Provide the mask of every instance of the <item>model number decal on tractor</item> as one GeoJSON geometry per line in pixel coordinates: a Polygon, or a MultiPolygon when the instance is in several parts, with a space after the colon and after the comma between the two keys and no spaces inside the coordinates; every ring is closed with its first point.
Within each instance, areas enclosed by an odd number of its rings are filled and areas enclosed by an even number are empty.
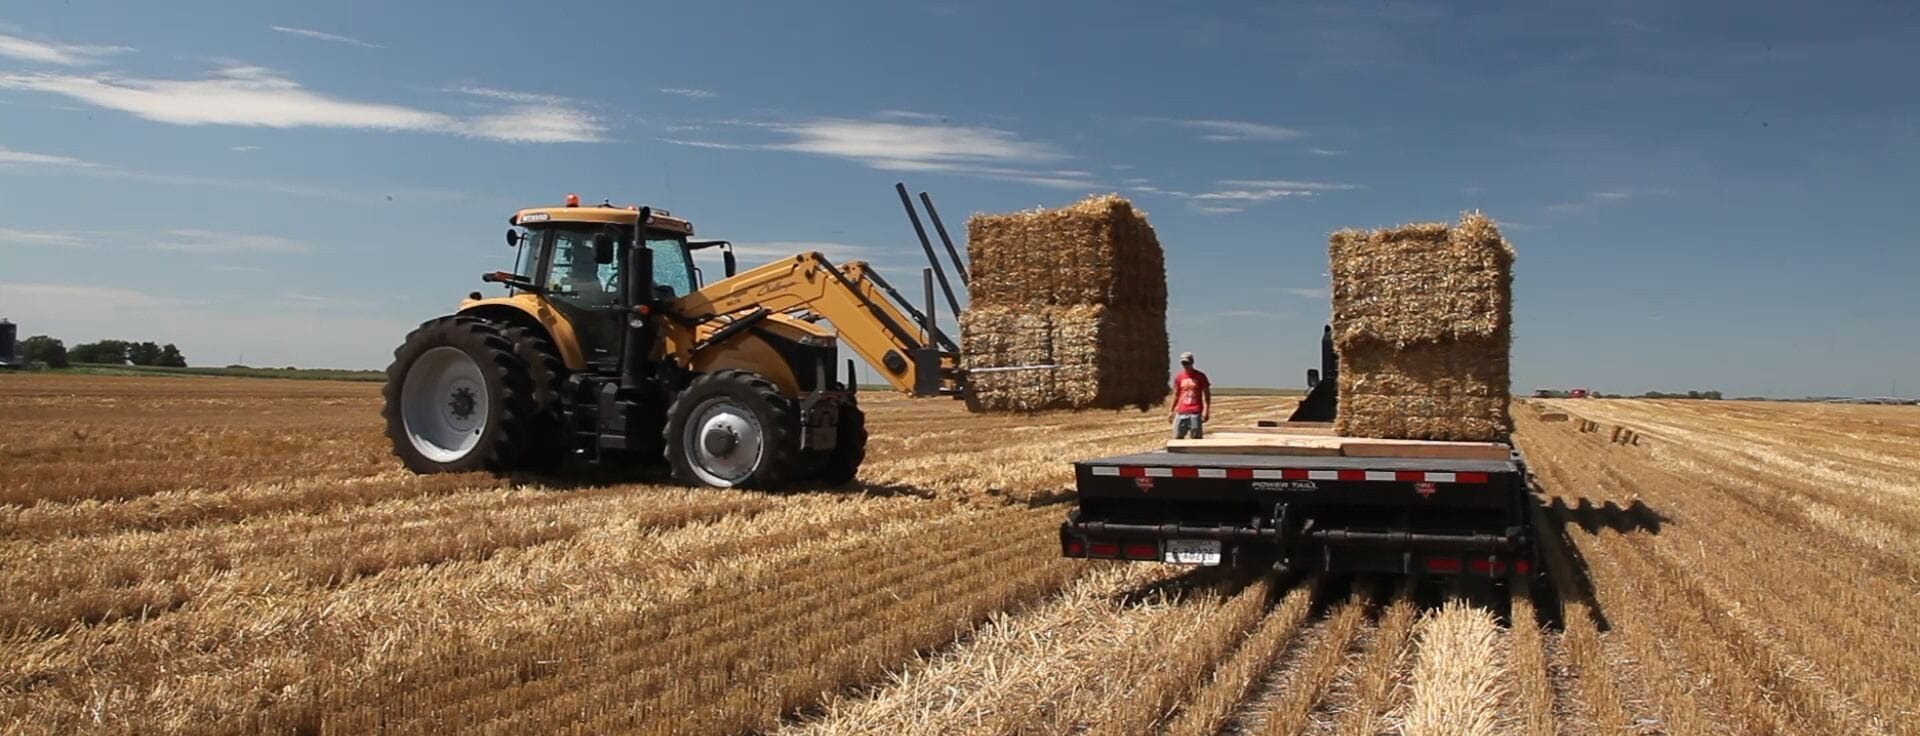
{"type": "Polygon", "coordinates": [[[1252,489],[1258,491],[1308,491],[1319,490],[1316,482],[1309,480],[1285,480],[1283,481],[1254,481],[1250,484],[1252,489]]]}

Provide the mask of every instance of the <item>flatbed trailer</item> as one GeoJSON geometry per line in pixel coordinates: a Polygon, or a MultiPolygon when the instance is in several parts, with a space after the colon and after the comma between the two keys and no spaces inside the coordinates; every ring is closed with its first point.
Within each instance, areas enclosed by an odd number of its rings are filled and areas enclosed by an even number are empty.
{"type": "Polygon", "coordinates": [[[1291,569],[1435,576],[1520,577],[1537,571],[1528,474],[1521,453],[1506,445],[1506,458],[1360,457],[1285,454],[1286,450],[1251,452],[1160,451],[1076,461],[1077,506],[1058,530],[1062,552],[1067,557],[1236,566],[1278,565],[1291,569]]]}

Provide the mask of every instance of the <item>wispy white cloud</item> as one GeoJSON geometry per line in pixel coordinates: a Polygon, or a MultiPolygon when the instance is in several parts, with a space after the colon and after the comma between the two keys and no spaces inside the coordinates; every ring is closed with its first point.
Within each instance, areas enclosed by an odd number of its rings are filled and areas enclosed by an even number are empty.
{"type": "Polygon", "coordinates": [[[714,98],[720,96],[716,93],[708,90],[695,88],[686,88],[669,87],[658,89],[663,93],[698,99],[714,98]]]}
{"type": "Polygon", "coordinates": [[[698,124],[681,124],[677,125],[666,125],[661,128],[666,132],[685,132],[702,131],[706,129],[706,126],[698,124]]]}
{"type": "MultiPolygon", "coordinates": [[[[280,128],[316,127],[443,133],[510,142],[591,142],[600,140],[603,129],[593,115],[554,102],[560,98],[524,95],[509,109],[469,118],[401,105],[353,100],[312,91],[277,72],[257,66],[231,66],[216,71],[206,78],[189,80],[136,78],[111,75],[15,74],[0,76],[0,89],[22,89],[60,95],[101,108],[125,112],[152,121],[184,126],[213,125],[280,128]]],[[[460,90],[468,94],[479,94],[480,87],[460,90]]]]}
{"type": "Polygon", "coordinates": [[[92,167],[91,163],[70,157],[57,155],[43,154],[21,151],[0,147],[0,168],[5,168],[11,166],[47,166],[70,167],[92,167]]]}
{"type": "Polygon", "coordinates": [[[1192,203],[1192,210],[1204,214],[1231,214],[1244,205],[1288,198],[1311,197],[1327,192],[1359,189],[1359,185],[1338,183],[1286,180],[1247,180],[1232,179],[1218,181],[1213,190],[1196,193],[1142,185],[1130,187],[1131,191],[1188,200],[1192,203]]]}
{"type": "Polygon", "coordinates": [[[1346,154],[1349,151],[1338,149],[1333,149],[1317,147],[1308,147],[1307,152],[1313,155],[1322,156],[1337,156],[1346,154]]]}
{"type": "Polygon", "coordinates": [[[290,254],[307,252],[313,249],[306,243],[278,236],[237,233],[199,229],[176,229],[160,233],[160,239],[143,246],[149,249],[188,253],[219,253],[290,254]]]}
{"type": "Polygon", "coordinates": [[[1182,313],[1177,317],[1181,322],[1202,323],[1226,320],[1284,320],[1294,318],[1296,314],[1286,311],[1247,309],[1231,309],[1197,313],[1182,313]]]}
{"type": "Polygon", "coordinates": [[[768,262],[806,252],[818,252],[830,260],[837,262],[872,259],[876,253],[875,249],[865,246],[819,241],[762,241],[735,243],[733,247],[738,258],[746,265],[768,262]]]}
{"type": "Polygon", "coordinates": [[[1244,121],[1209,119],[1167,119],[1166,122],[1199,131],[1201,141],[1214,142],[1280,141],[1296,139],[1305,134],[1300,130],[1281,126],[1244,121]]]}
{"type": "Polygon", "coordinates": [[[0,283],[0,288],[25,303],[31,302],[74,305],[77,309],[110,311],[124,309],[185,306],[200,303],[194,300],[158,296],[135,290],[101,285],[33,282],[0,283]]]}
{"type": "Polygon", "coordinates": [[[244,177],[225,177],[136,170],[64,156],[16,151],[0,148],[0,170],[11,168],[43,169],[111,180],[132,181],[170,186],[207,187],[273,192],[292,196],[352,202],[450,202],[471,199],[470,193],[439,189],[407,188],[389,188],[374,186],[337,187],[314,183],[244,177]]]}
{"type": "Polygon", "coordinates": [[[1123,184],[1134,185],[1145,185],[1150,183],[1150,179],[1137,177],[1133,178],[1128,178],[1123,180],[1123,184]]]}
{"type": "Polygon", "coordinates": [[[753,150],[758,147],[750,145],[727,143],[712,141],[672,138],[657,138],[659,141],[675,145],[700,148],[723,150],[753,150]]]}
{"type": "Polygon", "coordinates": [[[1312,287],[1287,287],[1279,290],[1283,293],[1302,298],[1321,299],[1329,297],[1329,293],[1326,288],[1312,287]]]}
{"type": "Polygon", "coordinates": [[[278,32],[323,41],[376,49],[382,49],[387,47],[381,45],[346,36],[309,29],[272,25],[269,29],[278,32]]]}
{"type": "Polygon", "coordinates": [[[1192,195],[1192,199],[1202,201],[1260,202],[1292,197],[1312,197],[1324,192],[1358,189],[1358,185],[1338,183],[1284,180],[1221,180],[1219,189],[1192,195]]]}
{"type": "Polygon", "coordinates": [[[827,118],[793,122],[720,121],[724,124],[776,134],[785,139],[771,142],[739,143],[712,140],[660,139],[673,144],[705,148],[774,150],[838,158],[883,171],[933,172],[1020,182],[1053,188],[1086,190],[1101,186],[1095,177],[1085,170],[1050,168],[1046,166],[1070,157],[1049,144],[1028,140],[1011,131],[985,126],[952,125],[896,119],[888,121],[827,118]]]}
{"type": "Polygon", "coordinates": [[[299,292],[282,293],[278,298],[281,302],[297,306],[318,307],[339,306],[359,303],[358,300],[342,297],[313,295],[299,292]]]}
{"type": "Polygon", "coordinates": [[[947,116],[931,113],[892,109],[877,111],[876,117],[891,119],[908,120],[923,122],[947,122],[947,116]]]}
{"type": "Polygon", "coordinates": [[[31,247],[90,248],[98,244],[94,233],[82,231],[32,230],[0,228],[0,245],[11,245],[31,247]]]}
{"type": "Polygon", "coordinates": [[[241,273],[266,273],[267,269],[256,267],[231,264],[213,264],[205,267],[206,270],[218,272],[241,273]]]}
{"type": "Polygon", "coordinates": [[[229,148],[230,151],[245,153],[263,150],[263,146],[253,145],[237,145],[229,148]]]}
{"type": "Polygon", "coordinates": [[[0,56],[31,63],[67,66],[82,66],[100,63],[108,57],[136,51],[130,47],[81,45],[31,39],[11,34],[0,28],[0,56]]]}
{"type": "Polygon", "coordinates": [[[1590,192],[1583,200],[1550,204],[1545,209],[1550,212],[1559,213],[1576,213],[1602,206],[1622,203],[1637,198],[1666,195],[1672,193],[1667,189],[1623,189],[1590,192]]]}

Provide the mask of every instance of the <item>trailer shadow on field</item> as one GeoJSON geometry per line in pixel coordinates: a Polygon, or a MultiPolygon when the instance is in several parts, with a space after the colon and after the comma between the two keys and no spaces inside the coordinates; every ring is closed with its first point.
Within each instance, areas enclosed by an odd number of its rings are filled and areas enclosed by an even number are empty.
{"type": "Polygon", "coordinates": [[[1624,507],[1611,499],[1597,505],[1589,498],[1581,498],[1570,504],[1565,497],[1554,495],[1550,501],[1542,501],[1545,491],[1536,487],[1535,504],[1536,533],[1540,541],[1540,553],[1550,576],[1535,585],[1534,599],[1541,623],[1557,630],[1563,628],[1566,603],[1577,602],[1584,606],[1599,631],[1611,630],[1610,620],[1596,594],[1590,573],[1590,566],[1577,541],[1576,530],[1589,536],[1610,532],[1621,534],[1659,534],[1672,523],[1671,519],[1637,498],[1624,507]]]}

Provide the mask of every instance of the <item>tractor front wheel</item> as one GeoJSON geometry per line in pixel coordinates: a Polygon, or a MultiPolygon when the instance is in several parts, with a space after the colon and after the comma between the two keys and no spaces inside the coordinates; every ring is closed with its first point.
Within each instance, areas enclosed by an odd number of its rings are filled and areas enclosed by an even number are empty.
{"type": "Polygon", "coordinates": [[[420,473],[488,471],[502,473],[512,470],[529,438],[532,388],[526,364],[515,353],[513,345],[491,324],[471,317],[453,316],[428,321],[411,333],[395,354],[383,393],[383,414],[395,453],[409,470],[420,473]]]}
{"type": "Polygon", "coordinates": [[[850,402],[840,406],[835,447],[829,451],[829,457],[817,476],[825,484],[837,486],[845,485],[854,480],[864,460],[868,436],[864,413],[855,403],[850,402]]]}
{"type": "Polygon", "coordinates": [[[793,472],[798,453],[795,414],[790,401],[765,379],[744,371],[723,370],[699,376],[675,399],[669,410],[664,436],[666,455],[676,479],[683,483],[719,487],[773,488],[779,486],[793,472]]]}

